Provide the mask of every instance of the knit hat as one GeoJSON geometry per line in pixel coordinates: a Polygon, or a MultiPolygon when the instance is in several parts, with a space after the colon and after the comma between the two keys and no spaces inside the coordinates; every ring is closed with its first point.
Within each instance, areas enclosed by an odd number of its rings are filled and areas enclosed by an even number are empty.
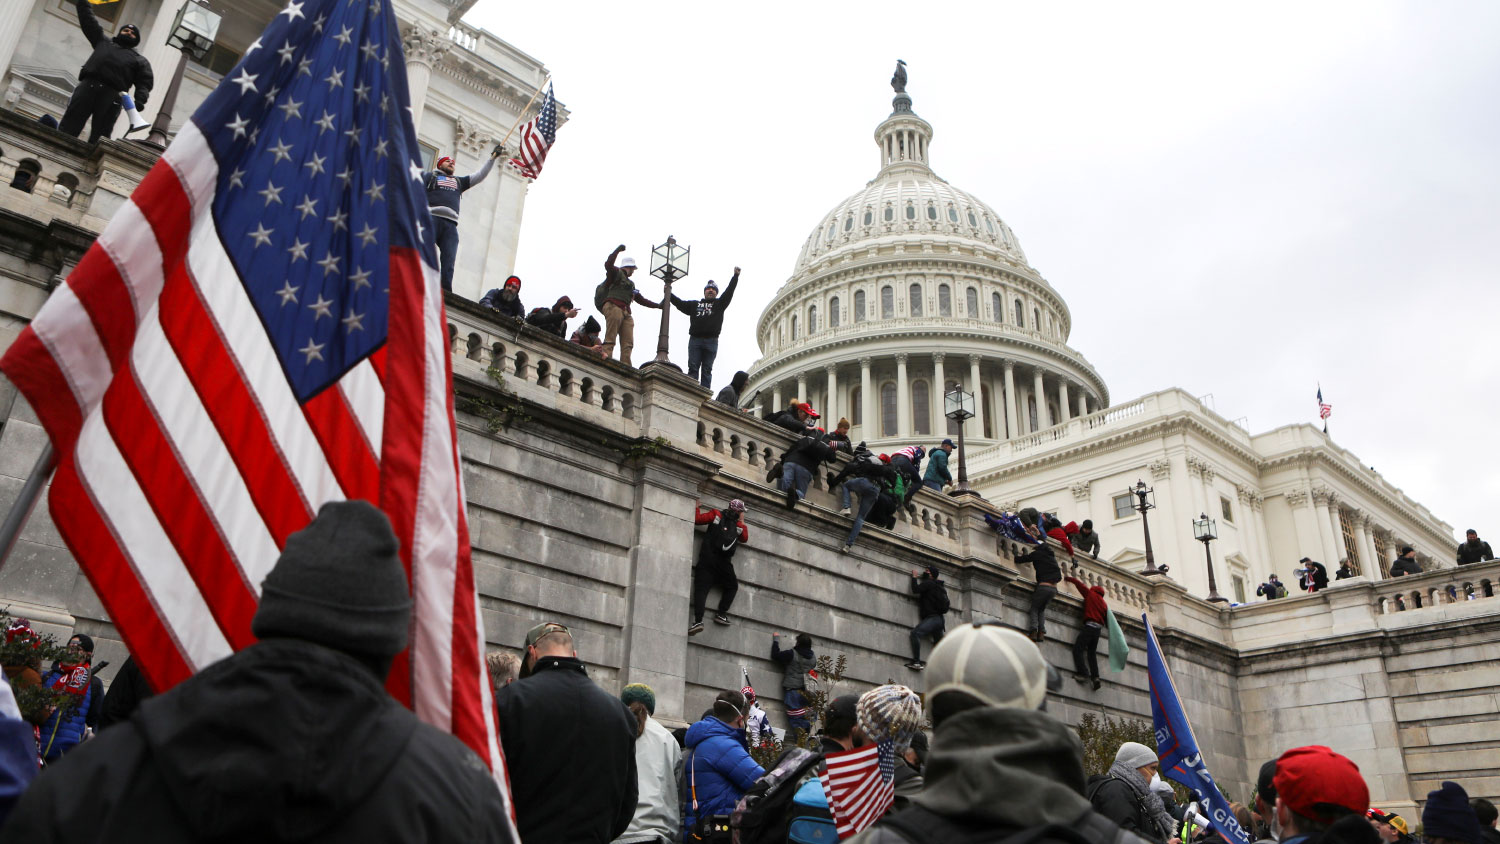
{"type": "Polygon", "coordinates": [[[931,563],[927,565],[926,570],[932,579],[939,579],[940,571],[936,564],[931,563]]]}
{"type": "Polygon", "coordinates": [[[649,714],[654,714],[656,700],[653,690],[648,685],[641,683],[633,683],[625,686],[620,693],[621,701],[628,705],[633,702],[638,702],[645,706],[649,714]]]}
{"type": "Polygon", "coordinates": [[[594,316],[589,316],[583,326],[585,333],[596,333],[600,331],[602,327],[594,316]]]}
{"type": "Polygon", "coordinates": [[[1115,763],[1122,763],[1131,768],[1139,768],[1154,764],[1159,764],[1158,754],[1150,748],[1137,742],[1125,742],[1118,750],[1114,759],[1115,763]]]}
{"type": "Polygon", "coordinates": [[[840,417],[836,425],[836,429],[848,429],[851,425],[850,420],[846,417],[840,417]]]}
{"type": "Polygon", "coordinates": [[[730,511],[742,513],[747,510],[745,503],[739,499],[732,499],[727,506],[730,511]]]}
{"type": "Polygon", "coordinates": [[[252,632],[259,638],[282,636],[304,639],[342,651],[381,658],[392,658],[406,648],[412,605],[405,571],[398,554],[398,541],[385,514],[366,501],[326,502],[310,524],[287,539],[283,552],[261,586],[261,601],[252,621],[252,632]]]}
{"type": "Polygon", "coordinates": [[[717,293],[719,289],[715,281],[709,280],[704,286],[705,291],[711,289],[717,293]]]}
{"type": "Polygon", "coordinates": [[[1322,823],[1330,823],[1337,819],[1318,809],[1320,805],[1341,807],[1362,816],[1370,805],[1368,788],[1357,766],[1352,761],[1324,746],[1307,746],[1292,749],[1284,753],[1276,762],[1277,768],[1273,781],[1278,798],[1298,814],[1322,823]]]}
{"type": "Polygon", "coordinates": [[[1428,838],[1437,837],[1447,838],[1474,844],[1482,844],[1482,831],[1476,814],[1470,805],[1466,791],[1456,782],[1444,781],[1439,789],[1429,792],[1421,816],[1424,835],[1428,838]]]}
{"type": "Polygon", "coordinates": [[[513,284],[518,291],[522,285],[521,279],[517,276],[513,275],[506,279],[503,286],[508,287],[513,284]]]}
{"type": "Polygon", "coordinates": [[[435,167],[440,168],[445,162],[450,163],[454,163],[454,159],[448,156],[444,156],[437,159],[435,163],[435,167]]]}
{"type": "Polygon", "coordinates": [[[92,655],[95,649],[94,641],[89,635],[81,633],[76,633],[69,637],[70,642],[74,639],[79,640],[81,650],[92,655]]]}
{"type": "Polygon", "coordinates": [[[944,692],[959,692],[975,698],[992,707],[1006,708],[1039,709],[1044,703],[1047,689],[1047,666],[1036,644],[1019,631],[994,625],[971,625],[962,625],[946,635],[931,653],[926,671],[929,684],[926,700],[929,705],[944,692]]]}
{"type": "Polygon", "coordinates": [[[570,298],[565,295],[558,299],[554,305],[552,310],[556,310],[560,308],[565,308],[569,310],[573,309],[573,304],[570,298]]]}
{"type": "Polygon", "coordinates": [[[922,711],[922,702],[915,692],[905,686],[892,684],[879,686],[861,695],[856,706],[858,726],[869,739],[876,742],[891,740],[898,751],[908,746],[912,736],[919,728],[922,711]]]}

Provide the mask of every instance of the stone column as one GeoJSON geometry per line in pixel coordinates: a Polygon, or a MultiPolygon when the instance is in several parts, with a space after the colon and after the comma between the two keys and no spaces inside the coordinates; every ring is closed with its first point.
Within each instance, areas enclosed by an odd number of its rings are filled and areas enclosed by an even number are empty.
{"type": "Polygon", "coordinates": [[[1077,416],[1084,416],[1089,413],[1088,406],[1088,399],[1087,394],[1081,391],[1078,396],[1077,405],[1077,416]]]}
{"type": "Polygon", "coordinates": [[[1324,565],[1336,564],[1337,557],[1333,539],[1329,533],[1330,522],[1328,509],[1331,495],[1327,489],[1320,488],[1312,490],[1312,497],[1318,531],[1321,542],[1324,565]]]}
{"type": "Polygon", "coordinates": [[[1343,534],[1339,508],[1339,501],[1336,495],[1330,493],[1328,511],[1329,509],[1330,526],[1333,538],[1333,546],[1336,556],[1334,563],[1348,556],[1348,549],[1343,534]]]}
{"type": "Polygon", "coordinates": [[[799,373],[796,375],[797,387],[797,397],[799,402],[807,402],[807,377],[806,373],[799,373]]]}
{"type": "Polygon", "coordinates": [[[874,417],[874,398],[872,394],[872,387],[871,358],[867,356],[859,359],[861,371],[861,397],[862,439],[873,440],[878,436],[878,422],[874,417]]]}
{"type": "Polygon", "coordinates": [[[1059,378],[1058,390],[1060,419],[1056,421],[1060,423],[1064,423],[1068,422],[1070,418],[1069,395],[1068,385],[1065,378],[1059,378]]]}
{"type": "Polygon", "coordinates": [[[403,47],[405,52],[411,113],[415,129],[419,132],[425,106],[425,100],[433,68],[440,64],[451,44],[445,33],[416,24],[408,27],[403,33],[403,47]]]}
{"type": "Polygon", "coordinates": [[[1034,369],[1034,379],[1033,394],[1037,407],[1037,430],[1049,428],[1052,424],[1047,406],[1043,371],[1039,367],[1034,369]]]}
{"type": "Polygon", "coordinates": [[[778,413],[786,407],[783,401],[783,396],[781,384],[779,380],[773,387],[772,401],[773,407],[773,413],[778,413]]]}
{"type": "MultiPolygon", "coordinates": [[[[11,22],[0,29],[0,76],[10,67],[14,54],[34,5],[34,0],[0,0],[0,19],[11,22]]],[[[164,80],[160,84],[164,91],[167,80],[164,80]]]]}
{"type": "Polygon", "coordinates": [[[947,420],[945,416],[946,405],[943,397],[946,393],[946,378],[944,368],[944,353],[940,352],[933,353],[934,369],[935,395],[936,401],[932,403],[937,409],[934,415],[939,422],[934,423],[933,431],[944,435],[947,429],[947,420]]]}
{"type": "Polygon", "coordinates": [[[897,353],[895,357],[897,364],[897,430],[896,435],[901,437],[910,436],[912,431],[910,400],[910,387],[908,380],[907,361],[909,356],[905,353],[897,353]]]}
{"type": "Polygon", "coordinates": [[[1008,439],[1017,436],[1019,432],[1016,399],[1016,392],[1014,374],[1014,363],[1008,360],[1003,363],[1004,394],[1002,398],[1005,426],[1004,436],[1008,439]]]}
{"type": "Polygon", "coordinates": [[[970,368],[970,387],[975,397],[974,403],[975,413],[973,420],[975,424],[973,437],[978,438],[983,437],[985,416],[987,412],[983,398],[980,379],[981,375],[980,367],[982,356],[977,354],[971,354],[969,358],[970,368]]]}
{"type": "MultiPolygon", "coordinates": [[[[1359,560],[1360,571],[1368,576],[1378,572],[1378,566],[1372,566],[1373,554],[1369,549],[1368,535],[1365,530],[1363,514],[1357,510],[1350,513],[1356,550],[1359,560]]],[[[1378,574],[1374,574],[1374,579],[1378,579],[1378,574]]]]}
{"type": "Polygon", "coordinates": [[[1363,532],[1364,540],[1364,546],[1368,551],[1366,573],[1374,580],[1382,580],[1385,576],[1385,561],[1380,558],[1376,551],[1374,542],[1375,538],[1373,518],[1366,513],[1358,522],[1359,526],[1363,532]]]}
{"type": "Polygon", "coordinates": [[[824,400],[825,406],[823,411],[833,423],[824,427],[831,431],[835,426],[839,417],[837,406],[837,365],[830,364],[825,366],[826,378],[826,392],[824,400]]]}
{"type": "MultiPolygon", "coordinates": [[[[175,17],[187,0],[163,0],[154,18],[148,20],[130,19],[118,21],[122,25],[133,20],[141,29],[141,42],[135,49],[150,62],[156,85],[148,104],[152,113],[145,118],[152,121],[163,100],[182,53],[167,44],[175,17]]],[[[28,9],[11,18],[6,14],[0,15],[0,20],[10,20],[18,23],[5,25],[6,30],[15,25],[18,37],[26,23],[28,9]]],[[[74,32],[77,32],[76,15],[71,4],[64,4],[63,12],[74,32]]],[[[179,108],[180,113],[173,115],[172,125],[179,127],[191,114],[179,108]]],[[[260,49],[275,49],[274,46],[263,44],[260,49]]],[[[9,66],[0,64],[0,71],[9,66]]],[[[132,9],[130,15],[134,14],[139,9],[132,9]]],[[[33,4],[22,2],[27,8],[33,4]]],[[[118,125],[116,131],[123,131],[118,125]]]]}

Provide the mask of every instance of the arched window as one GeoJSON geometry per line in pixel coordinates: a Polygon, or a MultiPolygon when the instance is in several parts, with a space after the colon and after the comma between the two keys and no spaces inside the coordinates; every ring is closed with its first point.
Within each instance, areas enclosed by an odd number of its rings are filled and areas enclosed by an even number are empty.
{"type": "Polygon", "coordinates": [[[978,293],[975,288],[969,287],[966,292],[966,316],[972,319],[977,319],[982,317],[979,311],[979,302],[978,293]]]}
{"type": "Polygon", "coordinates": [[[1004,313],[1001,296],[998,292],[992,293],[992,317],[995,322],[1003,322],[1004,313]]]}
{"type": "Polygon", "coordinates": [[[853,225],[854,219],[851,212],[846,218],[844,226],[844,231],[847,232],[851,230],[853,225]]]}
{"type": "Polygon", "coordinates": [[[40,171],[40,165],[35,159],[26,158],[21,160],[16,169],[10,186],[27,193],[32,192],[38,180],[40,171]]]}
{"type": "Polygon", "coordinates": [[[948,317],[952,317],[952,299],[950,286],[942,283],[939,287],[939,316],[948,317]]]}
{"type": "Polygon", "coordinates": [[[883,214],[884,221],[889,222],[893,221],[894,217],[894,210],[892,206],[886,204],[883,214]]]}
{"type": "Polygon", "coordinates": [[[840,310],[840,300],[838,296],[833,296],[830,302],[829,317],[829,328],[836,328],[839,326],[841,317],[840,310]]]}
{"type": "Polygon", "coordinates": [[[850,392],[850,406],[849,417],[851,421],[851,425],[863,425],[862,388],[854,387],[850,392]]]}
{"type": "Polygon", "coordinates": [[[1042,327],[1040,312],[1038,308],[1033,308],[1033,329],[1040,331],[1042,327]]]}
{"type": "Polygon", "coordinates": [[[917,283],[912,283],[909,288],[908,304],[909,306],[909,316],[916,317],[922,316],[922,292],[921,285],[917,283]]]}
{"type": "Polygon", "coordinates": [[[938,219],[938,213],[936,207],[930,203],[927,207],[927,216],[929,220],[934,221],[938,219]]]}
{"type": "Polygon", "coordinates": [[[916,210],[913,204],[908,203],[905,212],[907,220],[915,220],[916,216],[916,210]]]}
{"type": "Polygon", "coordinates": [[[871,209],[867,208],[864,213],[863,220],[863,225],[868,227],[873,223],[873,213],[871,209]]]}
{"type": "MultiPolygon", "coordinates": [[[[956,436],[959,432],[959,427],[958,423],[951,419],[947,419],[946,424],[946,434],[949,436],[956,436]]],[[[945,396],[957,389],[960,389],[960,384],[956,381],[950,380],[945,384],[944,394],[945,396]]],[[[946,399],[944,406],[946,409],[946,399]]]]}
{"type": "Polygon", "coordinates": [[[831,242],[836,235],[836,221],[830,221],[827,232],[826,239],[831,242]]]}
{"type": "Polygon", "coordinates": [[[912,416],[914,424],[914,432],[919,435],[931,435],[930,417],[931,410],[930,406],[928,382],[924,380],[919,380],[912,383],[912,416]]]}
{"type": "Polygon", "coordinates": [[[990,218],[987,215],[984,220],[985,225],[988,231],[991,235],[995,234],[995,229],[993,224],[990,218]]]}
{"type": "Polygon", "coordinates": [[[863,290],[854,292],[854,310],[853,319],[856,323],[865,321],[866,315],[866,294],[863,290]]]}
{"type": "Polygon", "coordinates": [[[886,382],[881,387],[881,424],[883,437],[893,437],[897,435],[897,394],[896,385],[892,382],[886,382]]]}
{"type": "Polygon", "coordinates": [[[973,211],[969,210],[967,213],[968,222],[971,227],[976,228],[978,227],[978,223],[975,215],[973,211]]]}
{"type": "Polygon", "coordinates": [[[890,319],[894,316],[893,293],[892,286],[884,286],[881,291],[881,319],[890,319]]]}
{"type": "Polygon", "coordinates": [[[1015,301],[1014,306],[1015,324],[1019,327],[1025,327],[1024,312],[1023,304],[1019,299],[1015,301]]]}
{"type": "Polygon", "coordinates": [[[817,309],[817,305],[810,305],[808,309],[807,320],[807,329],[809,336],[818,330],[817,309]]]}
{"type": "Polygon", "coordinates": [[[797,316],[793,315],[790,319],[790,337],[793,342],[797,341],[799,337],[799,325],[797,316]]]}
{"type": "Polygon", "coordinates": [[[948,207],[948,217],[950,222],[957,223],[959,219],[958,213],[955,207],[951,203],[948,207]]]}

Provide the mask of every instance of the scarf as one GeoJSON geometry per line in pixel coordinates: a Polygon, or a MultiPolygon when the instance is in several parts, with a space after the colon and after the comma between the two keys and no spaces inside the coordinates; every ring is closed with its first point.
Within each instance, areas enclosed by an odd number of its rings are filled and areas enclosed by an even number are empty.
{"type": "Polygon", "coordinates": [[[72,664],[60,664],[58,668],[59,676],[52,684],[52,690],[58,692],[64,692],[81,697],[88,691],[90,684],[90,675],[87,662],[72,664]]]}
{"type": "Polygon", "coordinates": [[[1138,770],[1120,762],[1114,762],[1107,773],[1127,783],[1141,801],[1154,822],[1160,829],[1163,840],[1170,840],[1176,836],[1176,823],[1164,808],[1160,796],[1150,790],[1148,783],[1138,770]]]}

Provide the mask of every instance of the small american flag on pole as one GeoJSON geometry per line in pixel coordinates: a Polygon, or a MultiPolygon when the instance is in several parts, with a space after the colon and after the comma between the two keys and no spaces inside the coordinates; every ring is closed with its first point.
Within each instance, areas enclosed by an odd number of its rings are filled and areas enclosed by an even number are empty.
{"type": "Polygon", "coordinates": [[[1332,410],[1332,406],[1324,401],[1321,391],[1320,385],[1317,392],[1317,399],[1319,410],[1320,419],[1326,420],[1331,416],[1332,410]]]}
{"type": "Polygon", "coordinates": [[[148,679],[159,692],[255,641],[250,629],[262,582],[290,534],[305,527],[324,502],[353,499],[373,501],[391,518],[415,600],[410,645],[391,670],[386,686],[423,720],[456,736],[486,762],[509,809],[510,793],[494,719],[459,467],[446,325],[398,26],[390,0],[290,0],[196,112],[66,280],[13,343],[0,365],[37,412],[58,458],[48,502],[56,525],[148,679]]]}
{"type": "Polygon", "coordinates": [[[820,775],[839,838],[843,840],[866,829],[885,814],[893,804],[895,752],[893,742],[886,740],[855,749],[828,754],[825,760],[825,769],[820,775]]]}
{"type": "Polygon", "coordinates": [[[557,126],[556,105],[552,87],[550,83],[537,116],[520,129],[519,155],[508,162],[524,176],[534,180],[539,176],[550,148],[555,141],[557,126]]]}

